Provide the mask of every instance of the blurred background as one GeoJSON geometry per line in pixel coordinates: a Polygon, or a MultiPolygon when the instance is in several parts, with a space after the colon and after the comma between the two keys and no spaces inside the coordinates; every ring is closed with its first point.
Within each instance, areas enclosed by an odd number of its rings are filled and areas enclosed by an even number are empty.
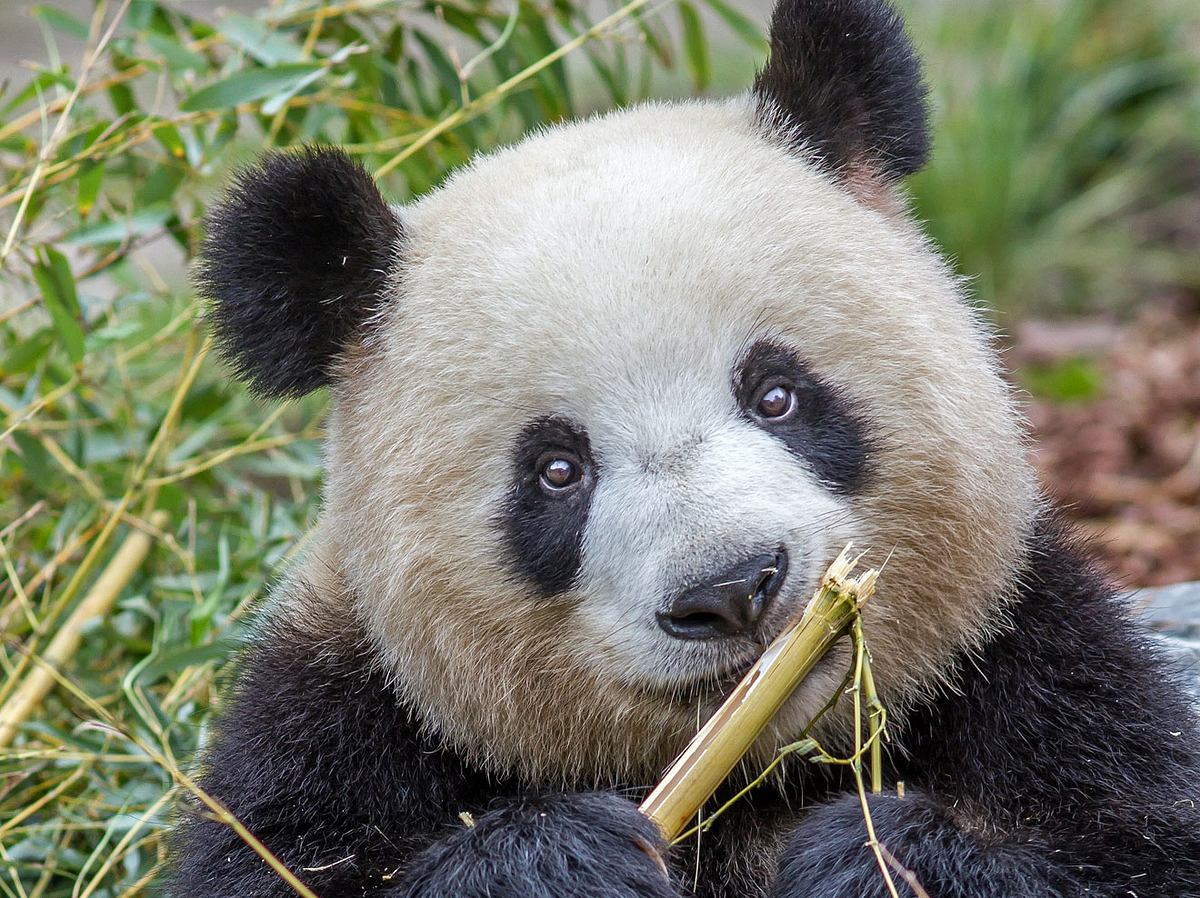
{"type": "MultiPolygon", "coordinates": [[[[226,659],[245,633],[248,609],[303,540],[319,499],[323,395],[273,406],[248,397],[211,356],[186,273],[207,203],[235,165],[267,147],[321,141],[345,145],[399,202],[427,190],[471,156],[538,126],[649,97],[732,94],[747,87],[764,56],[768,0],[573,2],[569,0],[281,0],[219,4],[202,0],[57,0],[37,5],[9,0],[0,6],[0,622],[5,635],[0,658],[0,897],[144,895],[164,852],[162,833],[172,795],[209,719],[226,659]]],[[[899,0],[927,66],[936,134],[932,164],[909,183],[915,209],[997,328],[1010,376],[1026,397],[1035,457],[1049,490],[1096,541],[1111,572],[1129,588],[1200,578],[1200,10],[1194,0],[899,0]]]]}

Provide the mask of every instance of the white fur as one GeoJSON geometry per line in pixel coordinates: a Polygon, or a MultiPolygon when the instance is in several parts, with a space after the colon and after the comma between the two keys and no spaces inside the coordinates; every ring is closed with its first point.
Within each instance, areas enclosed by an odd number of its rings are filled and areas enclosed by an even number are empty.
{"type": "MultiPolygon", "coordinates": [[[[325,513],[310,564],[334,568],[368,625],[402,696],[416,705],[428,725],[477,760],[530,775],[650,783],[694,730],[700,709],[672,699],[671,692],[736,661],[711,644],[673,641],[654,622],[665,595],[725,560],[786,541],[794,566],[769,618],[776,628],[804,602],[828,560],[852,537],[878,563],[892,555],[866,618],[880,691],[894,713],[946,680],[950,660],[1002,622],[1005,597],[1036,499],[1017,420],[982,327],[940,259],[907,217],[862,201],[758,128],[746,100],[645,106],[551,129],[478,161],[401,213],[405,228],[404,267],[373,339],[347,356],[335,393],[325,513]],[[496,520],[513,476],[511,448],[525,423],[552,413],[580,422],[604,465],[593,501],[577,589],[543,601],[508,566],[496,520]],[[839,499],[775,439],[739,418],[730,383],[741,354],[762,335],[787,343],[866,415],[876,447],[872,475],[859,495],[839,499]]],[[[760,746],[763,752],[794,735],[842,677],[836,658],[811,677],[760,746]]]]}

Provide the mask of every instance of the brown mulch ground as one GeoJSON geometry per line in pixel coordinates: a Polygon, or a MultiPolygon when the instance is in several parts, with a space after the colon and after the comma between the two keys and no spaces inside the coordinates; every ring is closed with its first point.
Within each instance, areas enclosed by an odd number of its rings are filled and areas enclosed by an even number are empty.
{"type": "Polygon", "coordinates": [[[1200,309],[1195,304],[1163,302],[1150,305],[1132,322],[1123,324],[1101,319],[1088,319],[1067,324],[1027,321],[1017,328],[1008,358],[1018,380],[1037,392],[1028,410],[1037,443],[1034,456],[1048,490],[1065,505],[1082,530],[1090,535],[1117,579],[1127,587],[1145,586],[1200,579],[1200,309]],[[1073,380],[1093,378],[1093,387],[1081,390],[1090,395],[1064,400],[1060,394],[1073,392],[1070,386],[1058,390],[1059,398],[1051,399],[1032,371],[1061,371],[1064,367],[1083,366],[1073,380]]]}

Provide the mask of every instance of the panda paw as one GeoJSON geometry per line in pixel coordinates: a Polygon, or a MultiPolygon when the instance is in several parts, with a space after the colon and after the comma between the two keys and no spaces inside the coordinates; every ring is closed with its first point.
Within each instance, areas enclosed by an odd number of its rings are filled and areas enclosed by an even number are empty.
{"type": "MultiPolygon", "coordinates": [[[[872,821],[899,898],[979,898],[996,895],[1005,898],[1039,898],[1087,892],[1061,864],[1061,856],[1042,840],[1025,831],[1017,838],[1004,838],[997,827],[985,845],[959,826],[944,806],[926,794],[912,790],[904,799],[888,793],[868,797],[872,821]]],[[[875,854],[870,848],[859,797],[851,794],[812,810],[796,829],[782,854],[771,898],[886,898],[891,894],[875,854]]]]}
{"type": "MultiPolygon", "coordinates": [[[[857,795],[850,794],[812,810],[794,832],[780,857],[779,870],[772,892],[772,898],[887,898],[890,893],[874,852],[870,848],[861,805],[857,795]]],[[[884,794],[870,796],[869,803],[873,824],[880,842],[892,856],[905,863],[922,854],[922,846],[931,847],[942,842],[947,833],[945,817],[931,801],[919,796],[903,798],[884,794]]],[[[899,873],[889,867],[900,898],[914,898],[917,894],[899,873]]],[[[920,875],[910,870],[924,889],[920,875]]]]}
{"type": "Polygon", "coordinates": [[[563,898],[567,896],[595,896],[599,898],[677,898],[660,855],[665,846],[655,826],[629,801],[609,793],[582,793],[529,798],[478,817],[475,824],[435,843],[417,858],[395,895],[399,898],[563,898]]]}

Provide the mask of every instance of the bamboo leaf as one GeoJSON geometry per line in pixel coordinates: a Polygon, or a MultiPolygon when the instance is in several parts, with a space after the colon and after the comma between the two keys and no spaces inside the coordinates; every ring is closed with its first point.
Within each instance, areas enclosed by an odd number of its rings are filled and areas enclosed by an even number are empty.
{"type": "Polygon", "coordinates": [[[154,132],[156,139],[171,156],[177,159],[186,159],[186,147],[178,129],[173,124],[157,125],[154,132]]]}
{"type": "Polygon", "coordinates": [[[38,261],[33,270],[33,274],[42,296],[43,301],[62,343],[73,363],[79,364],[84,358],[84,340],[83,331],[78,318],[80,310],[73,276],[65,256],[48,245],[41,248],[38,261]]]}
{"type": "Polygon", "coordinates": [[[228,108],[288,91],[315,74],[319,74],[323,69],[323,65],[310,63],[297,63],[265,68],[244,70],[196,91],[181,104],[181,108],[186,111],[228,108]]]}
{"type": "Polygon", "coordinates": [[[144,35],[144,39],[147,45],[161,56],[170,70],[179,72],[188,71],[202,71],[206,69],[208,64],[204,57],[188,49],[175,39],[155,32],[149,32],[144,35]]]}
{"type": "Polygon", "coordinates": [[[272,67],[286,63],[300,63],[303,59],[302,50],[289,33],[270,27],[265,22],[237,13],[223,16],[217,26],[218,31],[235,45],[244,50],[265,66],[272,67]]]}
{"type": "Polygon", "coordinates": [[[90,33],[87,24],[55,7],[40,4],[32,7],[31,12],[52,27],[77,40],[86,41],[90,33]]]}
{"type": "Polygon", "coordinates": [[[185,178],[186,170],[179,165],[167,163],[159,166],[139,186],[135,195],[137,205],[143,207],[150,207],[168,202],[185,178]]]}
{"type": "Polygon", "coordinates": [[[318,80],[325,72],[325,68],[319,68],[298,80],[290,86],[271,97],[262,104],[262,112],[266,115],[273,115],[280,109],[293,97],[318,80]]]}
{"type": "Polygon", "coordinates": [[[634,15],[634,19],[648,47],[661,66],[668,67],[672,65],[673,57],[669,36],[660,35],[655,27],[656,22],[648,18],[643,10],[638,10],[634,15]]]}
{"type": "Polygon", "coordinates": [[[18,107],[34,99],[51,93],[54,87],[59,87],[68,91],[73,90],[75,82],[65,70],[52,70],[46,69],[39,72],[22,90],[15,94],[5,107],[6,112],[18,107]]]}
{"type": "Polygon", "coordinates": [[[140,667],[132,682],[147,687],[166,674],[180,670],[188,666],[226,659],[242,644],[241,640],[231,636],[224,636],[208,644],[170,649],[155,655],[144,667],[140,667]]]}
{"type": "Polygon", "coordinates": [[[6,374],[26,374],[33,370],[50,349],[55,341],[53,335],[49,328],[44,328],[23,339],[9,339],[8,328],[3,332],[5,339],[0,341],[0,345],[6,345],[10,348],[3,358],[3,369],[6,374]]]}
{"type": "Polygon", "coordinates": [[[711,68],[708,49],[700,16],[692,3],[682,1],[678,6],[683,32],[684,49],[695,91],[701,92],[708,88],[711,81],[711,68]]]}
{"type": "Polygon", "coordinates": [[[146,235],[166,224],[174,213],[172,209],[166,206],[144,208],[125,218],[100,222],[94,225],[82,227],[67,235],[62,241],[68,245],[81,246],[92,246],[125,241],[134,237],[146,235]]]}
{"type": "Polygon", "coordinates": [[[765,54],[768,50],[768,43],[761,29],[752,21],[735,8],[722,0],[703,0],[706,6],[725,22],[728,27],[746,43],[758,52],[765,54]]]}
{"type": "Polygon", "coordinates": [[[56,473],[55,465],[48,453],[38,441],[27,433],[17,431],[12,435],[24,464],[26,476],[39,483],[45,484],[53,481],[56,473]]]}
{"type": "Polygon", "coordinates": [[[442,89],[442,93],[446,99],[456,104],[461,101],[459,77],[453,63],[438,43],[422,32],[414,29],[411,34],[420,45],[442,89]]]}
{"type": "Polygon", "coordinates": [[[102,183],[104,171],[103,163],[96,162],[88,162],[81,167],[78,181],[77,208],[81,217],[87,217],[94,205],[102,183]]]}

